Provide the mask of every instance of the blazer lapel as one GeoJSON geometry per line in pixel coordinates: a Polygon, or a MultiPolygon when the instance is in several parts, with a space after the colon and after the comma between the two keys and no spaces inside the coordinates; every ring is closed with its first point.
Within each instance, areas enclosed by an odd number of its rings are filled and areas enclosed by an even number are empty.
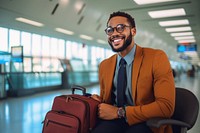
{"type": "Polygon", "coordinates": [[[106,91],[106,98],[104,98],[109,100],[106,102],[111,102],[111,92],[113,85],[114,76],[116,65],[117,55],[116,54],[110,58],[112,59],[108,61],[110,61],[108,64],[107,68],[105,68],[107,75],[106,80],[104,80],[108,83],[104,85],[106,85],[105,88],[107,88],[106,91]]]}
{"type": "Polygon", "coordinates": [[[137,45],[136,50],[136,51],[133,64],[132,73],[132,97],[134,101],[134,104],[136,104],[136,99],[137,95],[136,97],[137,82],[140,69],[143,58],[142,48],[137,45]]]}

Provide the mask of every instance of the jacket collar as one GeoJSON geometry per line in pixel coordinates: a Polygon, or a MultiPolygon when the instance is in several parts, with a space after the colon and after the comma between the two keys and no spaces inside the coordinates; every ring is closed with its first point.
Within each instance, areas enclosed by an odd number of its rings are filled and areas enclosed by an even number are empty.
{"type": "MultiPolygon", "coordinates": [[[[137,83],[139,72],[143,58],[143,56],[142,47],[141,47],[137,45],[136,46],[135,55],[133,64],[132,73],[132,94],[134,102],[136,101],[136,93],[137,83]]],[[[106,78],[108,84],[105,85],[107,85],[106,88],[108,89],[107,92],[107,96],[111,96],[111,91],[113,86],[113,82],[114,74],[116,66],[117,60],[117,54],[115,54],[115,55],[111,57],[108,64],[109,64],[106,69],[107,73],[110,73],[106,78]]],[[[109,101],[111,101],[111,97],[108,97],[109,101]]]]}

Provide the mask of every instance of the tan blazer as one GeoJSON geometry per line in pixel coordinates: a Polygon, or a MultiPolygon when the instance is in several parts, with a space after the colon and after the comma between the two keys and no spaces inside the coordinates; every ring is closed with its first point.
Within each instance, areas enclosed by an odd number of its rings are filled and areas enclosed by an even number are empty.
{"type": "MultiPolygon", "coordinates": [[[[126,115],[129,126],[130,125],[146,121],[151,118],[156,117],[163,117],[170,118],[174,111],[175,101],[175,88],[174,79],[172,74],[172,70],[168,59],[166,55],[163,51],[149,48],[143,48],[137,45],[136,50],[132,71],[132,97],[134,102],[134,106],[126,106],[126,115]]],[[[107,103],[111,103],[111,91],[113,83],[115,68],[117,58],[116,54],[111,57],[102,61],[99,67],[100,94],[100,96],[103,100],[103,102],[107,103]]],[[[162,128],[156,129],[151,129],[156,133],[172,133],[172,130],[170,126],[163,126],[162,128]]]]}

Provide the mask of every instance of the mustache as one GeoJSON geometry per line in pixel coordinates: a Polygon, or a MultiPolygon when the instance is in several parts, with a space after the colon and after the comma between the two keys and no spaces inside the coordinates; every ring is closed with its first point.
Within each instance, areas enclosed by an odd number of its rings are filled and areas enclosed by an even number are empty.
{"type": "Polygon", "coordinates": [[[121,35],[114,35],[109,38],[112,40],[118,38],[125,38],[125,36],[123,35],[119,36],[121,35]]]}

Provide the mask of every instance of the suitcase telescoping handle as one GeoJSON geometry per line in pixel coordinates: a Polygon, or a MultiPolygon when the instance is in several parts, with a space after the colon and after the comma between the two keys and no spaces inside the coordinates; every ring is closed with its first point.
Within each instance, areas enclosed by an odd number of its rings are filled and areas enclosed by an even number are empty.
{"type": "Polygon", "coordinates": [[[76,93],[75,92],[75,90],[79,90],[83,92],[82,93],[83,95],[88,97],[92,95],[90,93],[86,93],[86,88],[82,86],[76,85],[72,85],[71,90],[72,88],[72,94],[76,93]]]}
{"type": "Polygon", "coordinates": [[[86,88],[82,86],[76,85],[72,85],[71,90],[72,88],[72,94],[76,93],[75,92],[75,90],[79,90],[83,92],[82,93],[84,96],[86,93],[86,88]]]}

